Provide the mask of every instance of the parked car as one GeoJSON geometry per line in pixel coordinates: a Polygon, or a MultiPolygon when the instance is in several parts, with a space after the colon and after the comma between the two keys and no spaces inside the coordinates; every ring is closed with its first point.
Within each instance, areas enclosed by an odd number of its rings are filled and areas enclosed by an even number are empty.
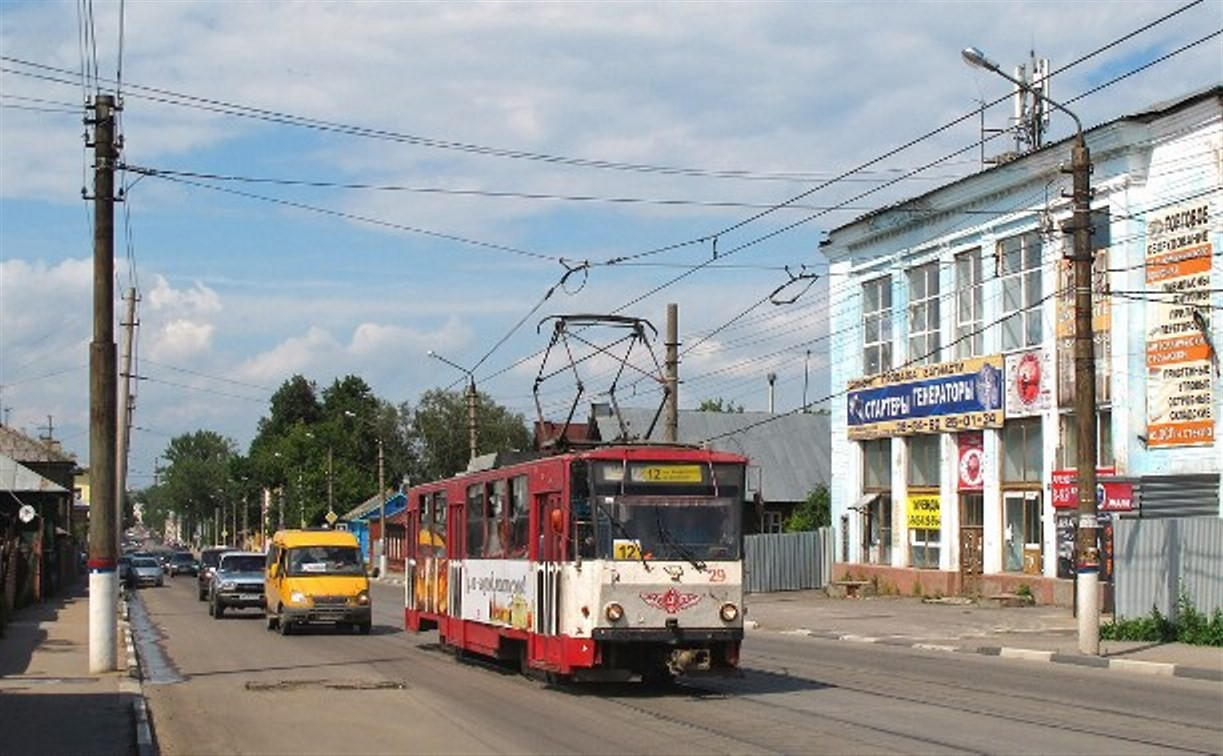
{"type": "Polygon", "coordinates": [[[191,552],[187,551],[179,551],[172,554],[169,561],[168,574],[172,577],[182,574],[188,574],[194,576],[198,575],[199,569],[199,562],[191,552]]]}
{"type": "Polygon", "coordinates": [[[197,573],[198,600],[203,601],[208,598],[212,574],[216,567],[222,554],[232,550],[229,546],[215,546],[202,549],[200,556],[200,563],[197,573]]]}
{"type": "Polygon", "coordinates": [[[130,558],[133,573],[134,583],[138,588],[146,585],[159,586],[164,585],[164,576],[161,566],[155,557],[142,556],[130,558]]]}
{"type": "Polygon", "coordinates": [[[121,556],[118,560],[118,577],[122,588],[129,589],[134,587],[133,579],[134,575],[131,562],[131,557],[127,556],[121,556]]]}
{"type": "Polygon", "coordinates": [[[209,610],[210,615],[217,619],[222,617],[226,608],[253,608],[264,609],[264,581],[265,555],[259,552],[228,551],[220,555],[220,559],[213,573],[210,585],[209,610]]]}

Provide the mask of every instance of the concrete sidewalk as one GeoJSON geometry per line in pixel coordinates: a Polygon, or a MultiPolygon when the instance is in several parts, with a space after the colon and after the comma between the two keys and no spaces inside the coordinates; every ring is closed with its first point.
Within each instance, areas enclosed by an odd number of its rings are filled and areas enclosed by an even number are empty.
{"type": "Polygon", "coordinates": [[[1196,678],[1223,682],[1223,648],[1129,641],[1100,641],[1100,657],[1088,656],[1078,653],[1077,622],[1070,609],[1047,606],[1005,607],[982,605],[958,599],[930,600],[903,597],[833,598],[818,590],[747,595],[746,601],[749,633],[773,631],[862,643],[876,643],[950,652],[964,652],[1048,662],[1069,663],[1115,670],[1196,678]]]}
{"type": "Polygon", "coordinates": [[[87,581],[83,576],[77,583],[46,602],[16,610],[0,641],[0,754],[143,754],[153,752],[146,722],[140,728],[136,724],[145,716],[139,681],[128,674],[128,663],[134,663],[124,629],[127,623],[121,622],[118,655],[121,670],[96,674],[89,671],[89,605],[87,581]]]}

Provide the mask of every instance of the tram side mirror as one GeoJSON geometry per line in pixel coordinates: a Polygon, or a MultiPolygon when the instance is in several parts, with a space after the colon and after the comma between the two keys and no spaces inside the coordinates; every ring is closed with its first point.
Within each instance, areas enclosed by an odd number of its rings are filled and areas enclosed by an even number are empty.
{"type": "Polygon", "coordinates": [[[553,509],[550,513],[549,518],[551,527],[554,533],[559,534],[563,534],[564,528],[562,512],[558,509],[553,509]]]}

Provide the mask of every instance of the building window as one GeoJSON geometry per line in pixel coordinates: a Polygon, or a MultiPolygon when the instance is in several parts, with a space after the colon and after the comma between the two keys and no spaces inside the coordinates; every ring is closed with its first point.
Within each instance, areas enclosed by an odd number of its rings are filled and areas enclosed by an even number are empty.
{"type": "Polygon", "coordinates": [[[1003,319],[1001,323],[1002,336],[1001,343],[1003,352],[1041,345],[1042,340],[1042,324],[1040,308],[1041,296],[1041,242],[1038,232],[1029,232],[1001,240],[998,244],[998,264],[1001,287],[1003,319]]]}
{"type": "Polygon", "coordinates": [[[909,270],[908,343],[908,360],[914,364],[930,364],[938,362],[940,345],[939,266],[937,261],[909,270]]]}
{"type": "Polygon", "coordinates": [[[1035,417],[1005,421],[1003,431],[1003,464],[1002,475],[1004,483],[1041,483],[1043,473],[1040,417],[1035,417]]]}
{"type": "Polygon", "coordinates": [[[941,531],[937,529],[912,529],[909,531],[910,537],[910,566],[919,569],[939,569],[941,531]]]}
{"type": "Polygon", "coordinates": [[[868,375],[875,375],[892,369],[892,307],[891,276],[884,276],[863,284],[864,364],[864,372],[868,375]]]}
{"type": "Polygon", "coordinates": [[[862,442],[863,464],[864,473],[863,490],[867,492],[876,491],[891,491],[891,439],[877,439],[862,442]]]}
{"type": "Polygon", "coordinates": [[[956,305],[955,358],[960,359],[978,356],[984,353],[982,320],[983,298],[981,283],[982,273],[981,257],[979,248],[955,256],[956,305]]]}
{"type": "Polygon", "coordinates": [[[937,489],[940,484],[940,435],[931,434],[913,436],[908,439],[908,482],[910,487],[924,487],[937,489]]]}
{"type": "MultiPolygon", "coordinates": [[[[1060,435],[1058,451],[1058,469],[1077,469],[1078,465],[1077,432],[1077,416],[1073,414],[1062,414],[1060,418],[1060,435]]],[[[1100,410],[1097,414],[1097,468],[1115,466],[1111,435],[1111,410],[1100,410]]]]}
{"type": "Polygon", "coordinates": [[[861,442],[863,462],[863,501],[860,505],[859,513],[862,519],[862,548],[864,562],[890,565],[891,558],[892,523],[891,472],[891,439],[885,438],[861,442]]]}
{"type": "Polygon", "coordinates": [[[873,497],[868,503],[863,513],[864,523],[864,550],[866,562],[886,565],[891,563],[892,521],[892,499],[890,493],[882,493],[873,497]]]}

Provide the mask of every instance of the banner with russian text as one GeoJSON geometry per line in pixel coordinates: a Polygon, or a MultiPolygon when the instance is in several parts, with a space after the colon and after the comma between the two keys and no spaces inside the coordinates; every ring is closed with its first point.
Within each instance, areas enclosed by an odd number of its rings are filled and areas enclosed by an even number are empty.
{"type": "Polygon", "coordinates": [[[850,382],[848,397],[848,438],[854,440],[926,433],[956,432],[1001,427],[1003,422],[1003,359],[1001,354],[932,365],[915,366],[850,382]]]}
{"type": "Polygon", "coordinates": [[[1147,445],[1152,448],[1204,445],[1213,445],[1215,428],[1213,416],[1213,367],[1211,363],[1211,347],[1207,337],[1210,331],[1212,245],[1210,239],[1210,202],[1204,202],[1174,208],[1158,214],[1148,222],[1146,254],[1147,312],[1147,445]]]}

